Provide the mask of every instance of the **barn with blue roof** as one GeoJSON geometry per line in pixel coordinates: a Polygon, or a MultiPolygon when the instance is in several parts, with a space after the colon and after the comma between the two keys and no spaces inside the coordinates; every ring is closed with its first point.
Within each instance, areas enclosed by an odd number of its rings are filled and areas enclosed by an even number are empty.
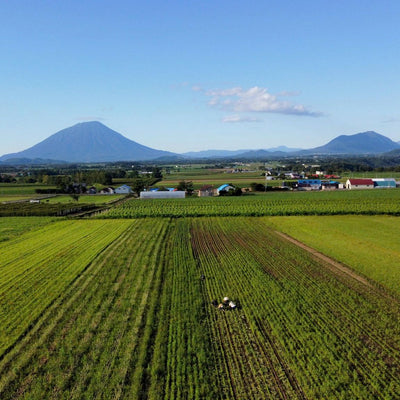
{"type": "Polygon", "coordinates": [[[376,188],[396,188],[396,182],[394,178],[373,178],[374,186],[376,188]]]}
{"type": "Polygon", "coordinates": [[[229,192],[229,190],[233,190],[236,188],[230,184],[224,184],[217,188],[218,195],[219,194],[221,193],[219,192],[229,192]]]}
{"type": "Polygon", "coordinates": [[[319,179],[300,179],[302,180],[298,180],[298,190],[320,190],[321,188],[321,180],[319,179]]]}

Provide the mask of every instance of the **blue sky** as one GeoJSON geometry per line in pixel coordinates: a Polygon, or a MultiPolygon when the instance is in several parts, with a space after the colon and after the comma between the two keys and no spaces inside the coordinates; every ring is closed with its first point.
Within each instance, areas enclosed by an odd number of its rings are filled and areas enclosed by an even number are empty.
{"type": "Polygon", "coordinates": [[[62,129],[83,121],[98,120],[129,138],[147,146],[177,152],[211,149],[267,148],[282,145],[305,148],[321,145],[339,135],[374,130],[396,141],[400,141],[400,4],[398,0],[363,1],[343,0],[263,1],[208,0],[198,1],[96,1],[74,0],[12,1],[2,0],[0,4],[0,132],[2,137],[0,154],[24,150],[62,129]]]}

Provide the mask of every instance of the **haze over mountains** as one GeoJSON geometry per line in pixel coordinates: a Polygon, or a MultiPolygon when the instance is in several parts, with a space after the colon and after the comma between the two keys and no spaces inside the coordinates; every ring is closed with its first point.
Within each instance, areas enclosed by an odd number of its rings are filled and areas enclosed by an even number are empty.
{"type": "Polygon", "coordinates": [[[361,154],[378,154],[400,149],[400,144],[384,136],[372,131],[365,132],[352,135],[340,135],[325,145],[311,149],[305,150],[290,148],[283,146],[273,148],[256,150],[210,150],[180,154],[150,148],[131,140],[116,132],[99,122],[93,121],[77,124],[56,133],[39,143],[23,151],[4,155],[0,157],[0,161],[9,163],[21,161],[26,162],[50,161],[69,162],[102,162],[125,161],[141,161],[184,158],[188,159],[211,158],[234,158],[251,159],[264,158],[270,156],[277,156],[323,154],[329,155],[338,154],[356,155],[361,154]]]}
{"type": "MultiPolygon", "coordinates": [[[[181,155],[185,156],[192,158],[212,158],[229,157],[233,157],[254,151],[250,149],[244,149],[240,150],[209,150],[193,152],[187,152],[181,155]]],[[[280,152],[285,153],[303,150],[299,148],[289,148],[285,146],[280,146],[278,147],[270,148],[262,150],[268,152],[280,152]]]]}

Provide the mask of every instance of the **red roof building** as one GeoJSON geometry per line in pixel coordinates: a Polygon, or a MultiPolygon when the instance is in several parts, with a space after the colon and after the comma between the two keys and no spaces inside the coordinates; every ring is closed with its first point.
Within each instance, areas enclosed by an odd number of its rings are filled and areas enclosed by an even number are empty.
{"type": "Polygon", "coordinates": [[[374,188],[374,183],[372,179],[348,179],[346,183],[346,188],[349,189],[367,189],[374,188]]]}

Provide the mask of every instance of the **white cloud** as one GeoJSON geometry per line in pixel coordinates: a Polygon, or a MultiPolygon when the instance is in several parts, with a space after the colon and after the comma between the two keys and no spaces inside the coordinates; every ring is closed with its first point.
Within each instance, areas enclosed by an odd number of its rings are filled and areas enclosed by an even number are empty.
{"type": "Polygon", "coordinates": [[[285,96],[293,96],[297,94],[296,92],[283,92],[276,95],[269,93],[267,89],[255,86],[246,90],[242,88],[238,87],[220,90],[210,90],[205,92],[206,96],[210,97],[208,104],[213,107],[238,113],[245,112],[276,113],[293,115],[319,117],[323,113],[312,111],[303,105],[301,105],[279,99],[285,96]]]}
{"type": "Polygon", "coordinates": [[[202,87],[197,85],[193,86],[192,85],[192,90],[198,92],[199,92],[203,91],[202,87]]]}
{"type": "Polygon", "coordinates": [[[239,115],[236,114],[234,115],[225,116],[222,120],[222,122],[227,123],[232,123],[251,122],[261,122],[261,120],[256,118],[246,117],[242,117],[239,115]]]}

